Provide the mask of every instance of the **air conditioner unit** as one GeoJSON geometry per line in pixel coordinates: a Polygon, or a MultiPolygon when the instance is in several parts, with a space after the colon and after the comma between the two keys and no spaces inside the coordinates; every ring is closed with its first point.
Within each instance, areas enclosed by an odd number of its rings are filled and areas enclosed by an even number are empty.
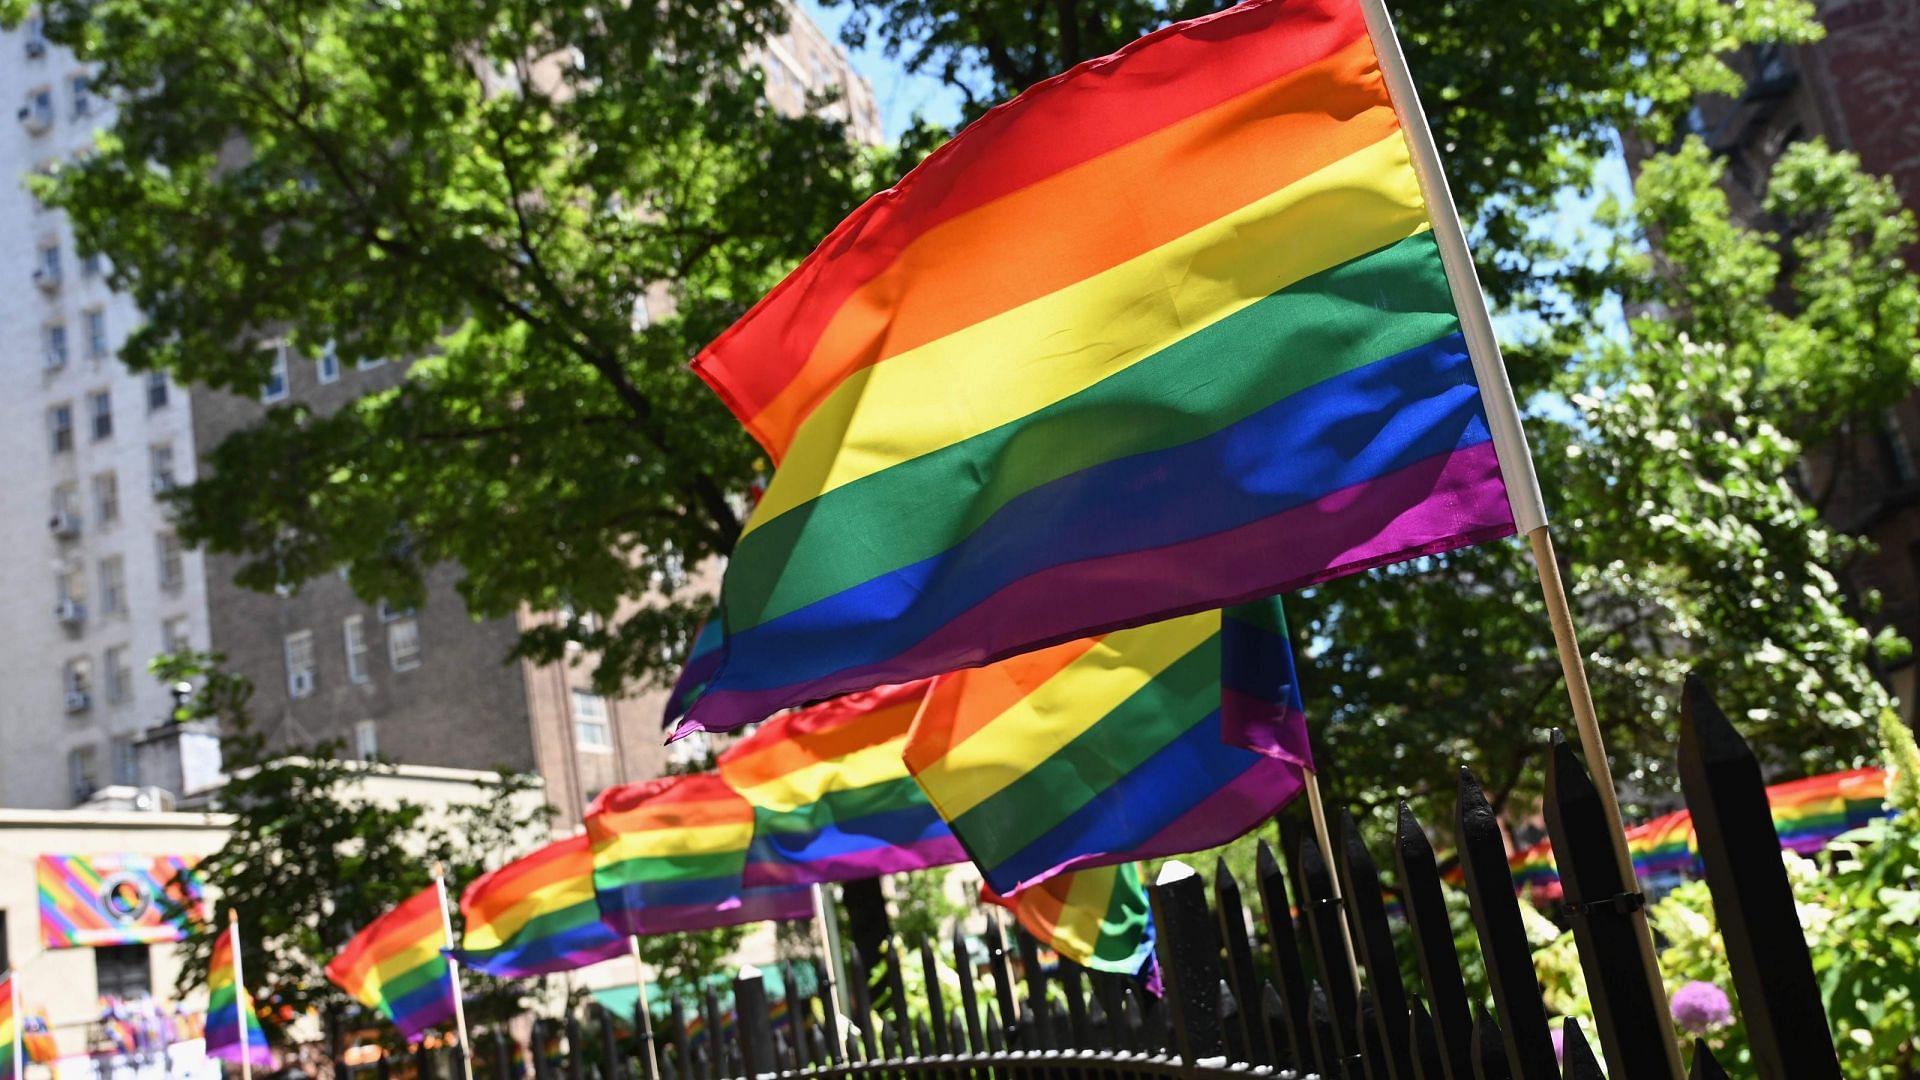
{"type": "Polygon", "coordinates": [[[315,681],[313,671],[292,671],[289,681],[290,696],[296,698],[303,698],[311,695],[315,688],[315,681]]]}
{"type": "Polygon", "coordinates": [[[25,40],[24,45],[26,56],[31,59],[43,58],[47,50],[47,44],[44,39],[37,37],[30,37],[25,40]]]}
{"type": "Polygon", "coordinates": [[[77,625],[84,622],[86,614],[84,604],[72,599],[61,599],[55,607],[55,614],[59,621],[70,626],[77,625]]]}
{"type": "Polygon", "coordinates": [[[77,537],[81,531],[81,522],[78,515],[68,511],[58,511],[52,517],[49,524],[50,530],[57,538],[70,539],[77,537]]]}
{"type": "Polygon", "coordinates": [[[67,713],[75,713],[86,711],[90,706],[90,695],[84,690],[70,690],[65,693],[65,708],[67,713]]]}
{"type": "Polygon", "coordinates": [[[44,267],[34,269],[32,276],[34,284],[44,292],[50,294],[58,290],[61,283],[61,275],[44,267]]]}
{"type": "Polygon", "coordinates": [[[42,134],[49,130],[52,124],[53,116],[51,109],[33,104],[20,107],[18,114],[19,120],[29,133],[36,135],[42,134]]]}

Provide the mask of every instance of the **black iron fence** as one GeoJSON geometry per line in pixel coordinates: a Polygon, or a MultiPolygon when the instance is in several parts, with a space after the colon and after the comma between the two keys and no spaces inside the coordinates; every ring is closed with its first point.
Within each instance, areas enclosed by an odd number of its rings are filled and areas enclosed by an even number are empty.
{"type": "MultiPolygon", "coordinates": [[[[1308,830],[1283,827],[1282,852],[1262,842],[1251,892],[1220,864],[1209,883],[1197,871],[1173,865],[1150,887],[1164,995],[1156,996],[1132,979],[1084,970],[1065,960],[1047,971],[1031,938],[1005,942],[990,924],[986,937],[986,975],[975,988],[976,958],[958,931],[948,943],[958,984],[943,983],[931,942],[906,952],[888,935],[845,957],[850,1014],[842,1020],[829,992],[802,993],[791,977],[783,1015],[776,1018],[759,973],[748,970],[733,982],[730,1017],[715,994],[676,1003],[662,1024],[618,1022],[597,1006],[564,1021],[535,1021],[530,1065],[501,1032],[476,1034],[475,1073],[502,1080],[533,1073],[538,1080],[719,1080],[736,1077],[936,1076],[1076,1080],[1245,1074],[1361,1080],[1553,1080],[1600,1077],[1602,1059],[1614,1080],[1672,1077],[1668,1010],[1635,942],[1631,919],[1645,899],[1623,882],[1596,788],[1570,746],[1557,737],[1548,749],[1546,816],[1595,1021],[1591,1031],[1566,1018],[1557,1054],[1499,827],[1476,779],[1462,770],[1454,827],[1490,1002],[1469,995],[1429,835],[1404,804],[1390,846],[1417,979],[1405,979],[1388,918],[1375,854],[1389,838],[1363,836],[1349,815],[1334,822],[1334,852],[1322,852],[1308,830]],[[902,972],[917,965],[924,989],[909,995],[902,972]]],[[[1757,759],[1700,684],[1687,683],[1678,763],[1758,1076],[1823,1080],[1841,1074],[1787,879],[1757,759]]],[[[421,1055],[408,1065],[421,1076],[457,1077],[458,1058],[421,1055]]],[[[1726,1075],[1703,1042],[1690,1049],[1692,1078],[1726,1075]]]]}

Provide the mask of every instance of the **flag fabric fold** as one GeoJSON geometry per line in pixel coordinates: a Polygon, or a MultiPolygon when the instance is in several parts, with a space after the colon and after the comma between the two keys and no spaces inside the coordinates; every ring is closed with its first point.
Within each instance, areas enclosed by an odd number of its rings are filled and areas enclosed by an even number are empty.
{"type": "Polygon", "coordinates": [[[1129,975],[1140,975],[1152,959],[1155,937],[1150,908],[1136,864],[1130,862],[1060,875],[1022,890],[1009,899],[984,886],[981,897],[1013,912],[1020,925],[1037,941],[1087,969],[1129,975]]]}
{"type": "Polygon", "coordinates": [[[798,269],[694,360],[694,367],[779,464],[729,560],[720,603],[722,638],[707,651],[686,726],[727,730],[806,702],[971,667],[1075,639],[1285,592],[1330,578],[1511,534],[1515,526],[1478,382],[1410,153],[1356,0],[1249,0],[1208,17],[1172,25],[1033,88],[978,121],[844,221],[798,269]]]}
{"type": "Polygon", "coordinates": [[[521,978],[570,970],[628,954],[627,940],[602,921],[594,889],[592,848],[588,836],[581,834],[552,843],[476,879],[463,892],[459,901],[464,925],[461,948],[449,954],[462,965],[502,978],[521,978]]]}
{"type": "Polygon", "coordinates": [[[775,717],[719,755],[718,772],[754,809],[753,837],[743,874],[747,886],[842,881],[963,862],[967,854],[909,773],[901,755],[908,731],[930,685],[925,681],[855,693],[775,717]]]}
{"type": "Polygon", "coordinates": [[[208,985],[209,997],[204,1036],[208,1055],[237,1063],[243,1058],[258,1066],[271,1067],[271,1053],[253,1001],[241,978],[237,953],[237,924],[231,923],[215,940],[209,964],[208,985]]]}
{"type": "Polygon", "coordinates": [[[903,747],[905,764],[994,890],[1008,896],[1063,871],[1195,851],[1225,843],[1268,819],[1301,791],[1311,760],[1284,618],[1276,598],[1232,615],[1208,612],[1055,647],[937,679],[903,747]],[[1254,752],[1222,740],[1227,714],[1239,717],[1240,733],[1265,750],[1254,752]]]}
{"type": "Polygon", "coordinates": [[[325,968],[328,978],[367,1008],[376,1009],[394,1024],[407,1042],[417,1042],[426,1031],[453,1021],[455,1014],[454,984],[450,965],[443,950],[453,945],[448,936],[440,889],[432,884],[360,930],[325,968]]]}
{"type": "Polygon", "coordinates": [[[754,808],[715,772],[667,777],[606,789],[589,809],[586,824],[592,850],[594,889],[603,921],[622,935],[698,930],[757,921],[805,918],[812,914],[812,894],[807,886],[744,887],[742,879],[754,833],[754,808]]]}

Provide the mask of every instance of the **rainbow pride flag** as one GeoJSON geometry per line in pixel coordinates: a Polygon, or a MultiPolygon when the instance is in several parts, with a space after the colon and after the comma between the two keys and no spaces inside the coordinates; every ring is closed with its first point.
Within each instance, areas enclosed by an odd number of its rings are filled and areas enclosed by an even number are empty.
{"type": "Polygon", "coordinates": [[[777,716],[719,756],[718,773],[753,807],[754,825],[743,880],[747,886],[842,881],[963,862],[968,856],[907,770],[900,753],[930,683],[925,681],[864,691],[777,716]]]}
{"type": "Polygon", "coordinates": [[[766,920],[807,918],[813,913],[810,889],[804,886],[744,887],[742,879],[754,833],[754,808],[716,772],[668,777],[606,789],[589,808],[586,824],[593,855],[593,880],[602,920],[623,935],[696,930],[766,920]]]}
{"type": "Polygon", "coordinates": [[[24,1070],[21,1018],[18,1002],[18,987],[15,975],[9,973],[0,979],[0,1080],[21,1080],[24,1070]]]}
{"type": "Polygon", "coordinates": [[[1155,940],[1150,908],[1136,865],[1130,862],[1055,876],[1007,898],[983,885],[982,898],[1011,910],[1022,927],[1039,942],[1088,969],[1131,975],[1140,974],[1152,955],[1155,940]]]}
{"type": "Polygon", "coordinates": [[[726,730],[808,701],[978,665],[1059,642],[1284,592],[1349,573],[1509,535],[1516,529],[1502,465],[1533,490],[1523,453],[1497,460],[1482,395],[1511,417],[1511,393],[1491,354],[1486,388],[1477,380],[1420,185],[1357,0],[1250,0],[1201,19],[1172,25],[1036,86],[983,117],[843,222],[798,269],[696,358],[693,365],[778,464],[732,555],[723,585],[724,655],[685,723],[726,730]]]}
{"type": "Polygon", "coordinates": [[[26,1061],[37,1064],[47,1064],[55,1062],[60,1056],[57,1040],[43,1010],[21,1019],[21,1040],[24,1046],[24,1056],[26,1061]]]}
{"type": "Polygon", "coordinates": [[[937,679],[903,749],[906,766],[959,838],[993,890],[1009,896],[1058,872],[1199,850],[1226,843],[1266,820],[1301,790],[1311,756],[1278,599],[1224,613],[1207,612],[1054,647],[937,679]],[[1223,728],[1236,728],[1269,753],[1251,751],[1223,741],[1223,728]]]}
{"type": "Polygon", "coordinates": [[[238,924],[230,922],[227,929],[215,939],[209,964],[208,983],[209,997],[204,1035],[208,1055],[237,1062],[244,1058],[256,1066],[271,1067],[271,1053],[253,1001],[242,979],[238,948],[238,924]]]}
{"type": "Polygon", "coordinates": [[[710,615],[700,626],[678,678],[671,689],[663,711],[663,725],[670,730],[682,719],[708,686],[722,658],[721,646],[724,636],[721,619],[710,615]]]}
{"type": "Polygon", "coordinates": [[[589,838],[583,834],[552,843],[476,879],[463,891],[460,901],[464,927],[462,947],[451,954],[461,964],[503,978],[520,978],[575,969],[628,954],[628,943],[601,920],[593,882],[593,856],[589,838]]]}
{"type": "Polygon", "coordinates": [[[428,1030],[453,1020],[455,1013],[455,986],[451,967],[442,949],[452,947],[439,884],[428,886],[360,930],[325,968],[328,978],[363,1005],[384,1014],[410,1043],[417,1041],[428,1030]]]}

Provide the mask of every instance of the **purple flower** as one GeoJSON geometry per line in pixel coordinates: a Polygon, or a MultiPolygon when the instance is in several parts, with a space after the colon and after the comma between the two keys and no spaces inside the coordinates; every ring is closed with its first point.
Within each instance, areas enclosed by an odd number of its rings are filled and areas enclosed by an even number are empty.
{"type": "Polygon", "coordinates": [[[1711,1031],[1728,1026],[1733,1022],[1732,1007],[1727,994],[1716,985],[1702,981],[1690,981],[1673,993],[1670,1004],[1673,1018],[1682,1029],[1694,1035],[1703,1035],[1711,1031]]]}
{"type": "Polygon", "coordinates": [[[1563,1020],[1562,1026],[1555,1026],[1550,1029],[1550,1038],[1557,1062],[1564,1064],[1564,1051],[1565,1033],[1563,1020]]]}

